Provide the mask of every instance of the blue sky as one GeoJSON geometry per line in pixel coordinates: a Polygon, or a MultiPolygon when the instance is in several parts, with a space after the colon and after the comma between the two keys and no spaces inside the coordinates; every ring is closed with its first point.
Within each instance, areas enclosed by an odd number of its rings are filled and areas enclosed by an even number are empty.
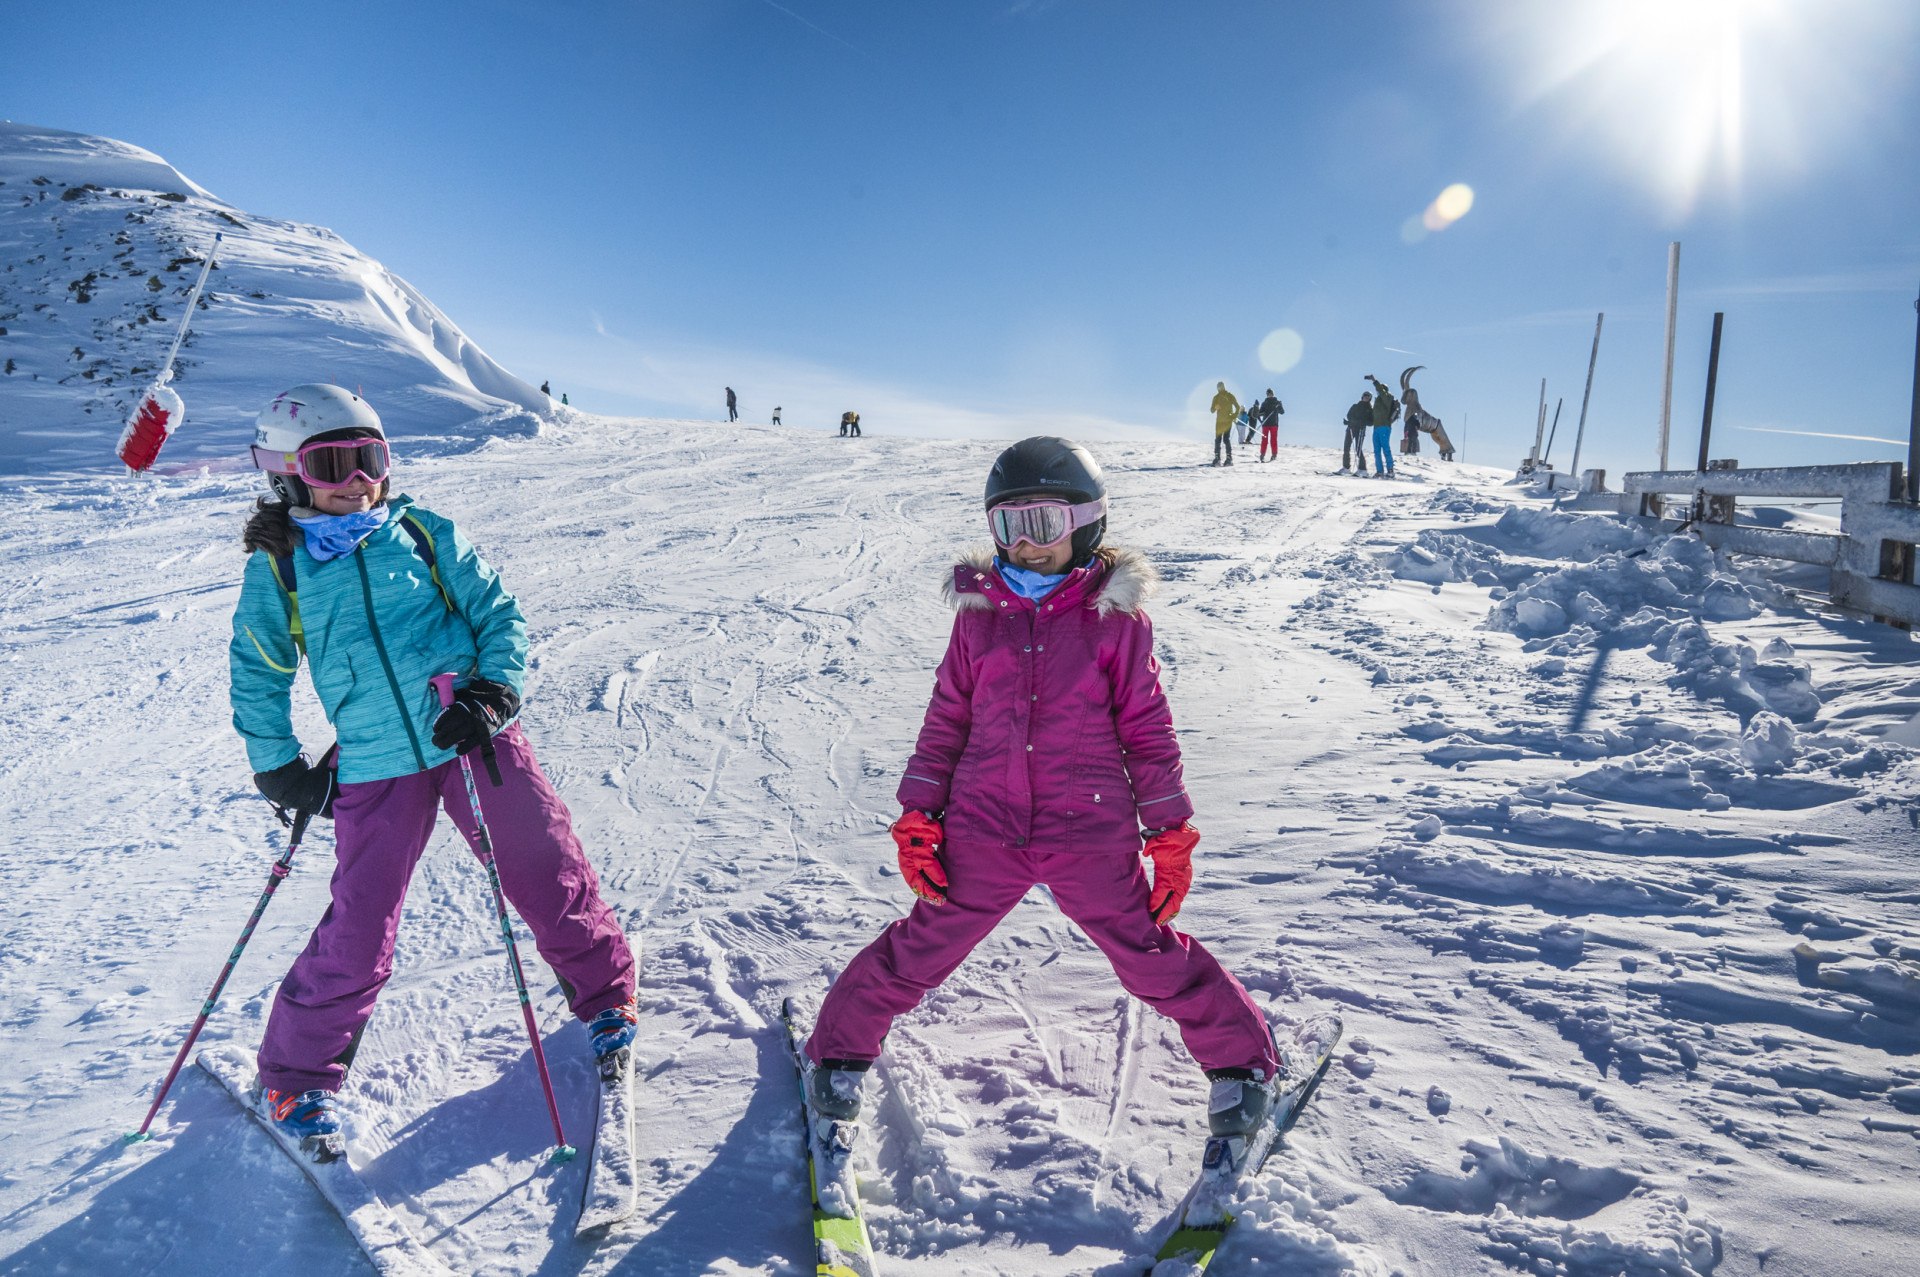
{"type": "Polygon", "coordinates": [[[1415,382],[1475,461],[1510,464],[1531,440],[1540,377],[1567,402],[1555,459],[1567,460],[1596,310],[1607,312],[1584,460],[1618,472],[1654,462],[1667,241],[1683,241],[1673,456],[1689,465],[1696,445],[1712,311],[1727,311],[1714,451],[1751,465],[1898,457],[1901,447],[1775,431],[1906,437],[1920,271],[1915,71],[1920,8],[1898,0],[1444,0],[1307,5],[1086,3],[890,4],[717,0],[705,3],[209,4],[10,5],[0,63],[0,118],[115,136],[155,151],[234,205],[330,227],[419,286],[503,364],[598,411],[715,416],[727,382],[756,420],[780,402],[790,423],[827,425],[841,406],[861,408],[876,432],[1186,431],[1203,444],[1190,402],[1215,382],[1281,394],[1290,442],[1329,442],[1363,375],[1427,364],[1415,382]],[[1413,243],[1407,224],[1453,182],[1473,188],[1471,211],[1413,243]],[[1300,360],[1282,373],[1261,366],[1260,342],[1283,327],[1300,335],[1300,360]]]}

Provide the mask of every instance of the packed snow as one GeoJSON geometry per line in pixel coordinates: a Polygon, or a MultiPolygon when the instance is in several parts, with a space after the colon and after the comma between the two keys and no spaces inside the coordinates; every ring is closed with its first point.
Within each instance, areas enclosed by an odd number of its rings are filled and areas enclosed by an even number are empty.
{"type": "MultiPolygon", "coordinates": [[[[1281,1024],[1339,1008],[1349,1040],[1215,1262],[1223,1272],[1893,1273],[1920,1217],[1920,957],[1912,731],[1920,687],[1907,634],[1794,606],[1754,571],[1598,517],[1558,513],[1490,471],[1409,459],[1401,483],[1328,475],[1330,451],[1289,447],[1278,464],[1204,468],[1198,444],[1094,444],[1113,486],[1112,539],[1146,549],[1166,579],[1152,615],[1204,839],[1182,925],[1216,950],[1281,1024]],[[1521,625],[1513,598],[1578,603],[1565,627],[1521,625]],[[1707,601],[1719,581],[1750,606],[1729,617],[1707,601]]],[[[526,723],[642,956],[641,1213],[594,1248],[571,1238],[585,1164],[545,1165],[550,1132],[477,867],[443,825],[414,885],[391,982],[344,1093],[354,1159],[431,1251],[458,1272],[796,1273],[810,1263],[795,1084],[774,1013],[783,992],[819,986],[908,903],[884,828],[948,627],[938,579],[981,528],[977,493],[997,444],[579,416],[474,449],[402,447],[398,487],[461,522],[524,602],[534,645],[526,723]]],[[[365,1260],[300,1172],[197,1070],[182,1076],[149,1144],[124,1146],[282,844],[226,720],[225,646],[255,476],[231,463],[153,480],[81,475],[0,481],[5,825],[0,1210],[11,1271],[366,1272],[365,1260]]],[[[1036,892],[947,984],[898,1025],[870,1085],[864,1207],[887,1271],[1046,1274],[1142,1272],[1198,1167],[1207,1087],[1168,1024],[1125,997],[1098,953],[1036,892]]],[[[207,1031],[209,1045],[255,1045],[276,983],[326,901],[325,830],[298,857],[207,1031]]],[[[543,967],[537,999],[569,1130],[588,1130],[594,1085],[584,1035],[543,967]]],[[[305,741],[329,739],[304,680],[297,701],[305,741]]]]}

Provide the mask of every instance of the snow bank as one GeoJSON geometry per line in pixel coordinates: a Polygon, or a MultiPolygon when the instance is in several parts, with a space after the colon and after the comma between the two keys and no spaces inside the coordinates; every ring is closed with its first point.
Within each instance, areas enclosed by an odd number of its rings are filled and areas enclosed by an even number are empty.
{"type": "Polygon", "coordinates": [[[160,457],[160,472],[244,455],[259,407],[291,384],[328,380],[356,388],[378,409],[392,438],[458,444],[505,434],[532,435],[560,412],[535,388],[502,368],[414,287],[325,228],[255,216],[220,201],[154,154],[115,140],[15,124],[0,124],[0,257],[11,263],[0,290],[0,472],[119,468],[111,450],[124,417],[164,360],[197,269],[218,234],[225,236],[175,369],[187,419],[160,457]]]}

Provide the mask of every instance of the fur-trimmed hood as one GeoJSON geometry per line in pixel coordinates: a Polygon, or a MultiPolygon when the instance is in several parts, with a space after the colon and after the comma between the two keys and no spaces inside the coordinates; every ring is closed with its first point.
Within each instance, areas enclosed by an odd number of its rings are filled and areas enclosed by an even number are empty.
{"type": "MultiPolygon", "coordinates": [[[[1104,617],[1116,612],[1132,616],[1157,592],[1160,576],[1153,564],[1139,551],[1126,547],[1106,547],[1095,551],[1095,563],[1074,571],[1082,573],[1100,572],[1100,579],[1094,584],[1089,602],[1104,617]]],[[[968,547],[942,580],[942,597],[956,611],[991,608],[992,602],[976,588],[967,588],[969,583],[994,570],[995,550],[983,543],[968,547]]]]}

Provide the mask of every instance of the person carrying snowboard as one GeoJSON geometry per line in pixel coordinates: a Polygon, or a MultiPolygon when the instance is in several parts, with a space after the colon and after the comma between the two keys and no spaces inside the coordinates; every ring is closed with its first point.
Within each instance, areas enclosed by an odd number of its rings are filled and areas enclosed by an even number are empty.
{"type": "Polygon", "coordinates": [[[1085,449],[1064,439],[1038,436],[1002,452],[986,481],[986,517],[996,548],[971,551],[944,576],[943,591],[958,613],[919,738],[897,793],[904,812],[891,828],[902,874],[919,901],[850,962],[825,997],[804,1051],[803,1078],[815,1112],[838,1122],[858,1119],[861,1077],[878,1056],[891,1023],[944,981],[1036,883],[1047,884],[1057,905],[1105,952],[1126,990],[1176,1022],[1192,1056],[1216,1084],[1209,1119],[1215,1135],[1256,1129],[1270,1106],[1279,1062],[1268,1022],[1239,983],[1194,939],[1169,927],[1192,883],[1193,812],[1143,605],[1158,579],[1146,556],[1135,550],[1102,547],[1108,502],[1100,467],[1085,449]]]}
{"type": "Polygon", "coordinates": [[[281,394],[258,416],[253,458],[274,493],[259,500],[242,539],[249,552],[229,650],[232,713],[261,792],[278,807],[334,820],[337,862],[329,907],[278,989],[257,1058],[264,1105],[277,1125],[316,1160],[329,1160],[340,1127],[334,1103],[391,967],[396,932],[409,880],[443,806],[477,853],[480,842],[457,757],[480,748],[497,780],[478,789],[502,885],[588,1032],[596,1059],[630,1045],[637,1025],[634,958],[557,796],[518,723],[526,666],[526,625],[516,599],[453,522],[393,493],[389,450],[379,418],[365,400],[334,385],[302,385],[281,394]],[[303,654],[323,710],[338,734],[337,768],[307,763],[290,718],[290,691],[303,654]],[[449,671],[458,675],[453,704],[443,710],[430,678],[449,671]]]}
{"type": "Polygon", "coordinates": [[[1232,428],[1242,410],[1235,396],[1226,389],[1223,381],[1217,383],[1218,389],[1210,405],[1210,409],[1215,415],[1216,421],[1213,459],[1212,466],[1222,465],[1221,454],[1223,446],[1225,450],[1225,465],[1232,466],[1232,428]]]}
{"type": "Polygon", "coordinates": [[[1273,461],[1278,461],[1278,416],[1285,414],[1283,406],[1270,387],[1259,405],[1261,429],[1259,460],[1263,462],[1269,459],[1269,452],[1273,461]]]}

